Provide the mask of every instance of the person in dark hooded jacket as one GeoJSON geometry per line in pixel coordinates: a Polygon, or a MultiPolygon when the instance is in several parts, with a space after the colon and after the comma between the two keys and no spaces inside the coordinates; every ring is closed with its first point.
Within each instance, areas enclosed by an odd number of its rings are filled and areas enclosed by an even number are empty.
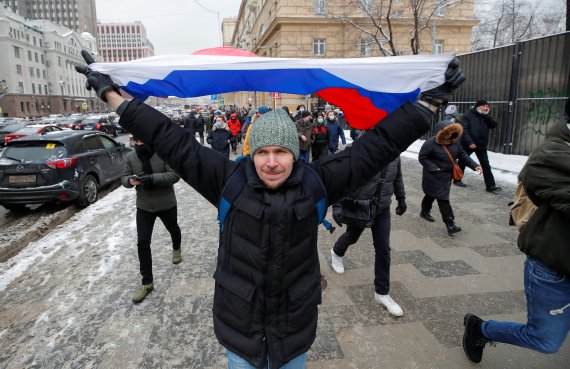
{"type": "Polygon", "coordinates": [[[231,132],[229,127],[225,121],[224,115],[217,116],[211,132],[207,135],[207,143],[211,145],[212,149],[221,153],[225,155],[226,158],[229,158],[230,150],[230,144],[236,140],[235,136],[231,132]]]}
{"type": "Polygon", "coordinates": [[[325,121],[324,114],[320,113],[316,115],[316,117],[313,126],[311,136],[312,144],[311,148],[312,154],[312,160],[314,161],[327,155],[329,150],[328,147],[328,132],[327,127],[325,121]]]}
{"type": "MultiPolygon", "coordinates": [[[[382,305],[393,315],[398,317],[403,315],[403,310],[392,298],[389,294],[390,288],[390,237],[391,219],[390,208],[392,196],[395,195],[398,203],[396,214],[400,216],[406,212],[405,192],[400,158],[398,157],[388,165],[364,186],[350,195],[350,199],[367,201],[371,200],[375,202],[376,213],[373,218],[371,228],[375,252],[374,283],[375,292],[374,297],[377,302],[382,305]]],[[[343,258],[349,246],[356,243],[365,229],[364,227],[348,224],[346,232],[339,237],[331,251],[331,261],[333,270],[339,274],[344,274],[343,258]]],[[[333,215],[338,223],[342,216],[336,218],[335,213],[338,208],[342,214],[342,207],[333,206],[333,215]]]]}
{"type": "Polygon", "coordinates": [[[326,119],[328,136],[329,146],[329,151],[334,154],[338,149],[339,141],[339,137],[343,145],[346,145],[346,141],[344,131],[342,127],[339,123],[338,119],[333,111],[329,111],[331,112],[326,113],[326,119]]]}
{"type": "Polygon", "coordinates": [[[464,321],[463,349],[469,360],[476,363],[481,361],[484,348],[487,342],[501,342],[550,354],[557,352],[564,342],[570,331],[570,134],[570,98],[566,104],[567,122],[560,122],[550,129],[545,142],[533,150],[519,175],[519,179],[530,200],[538,207],[528,220],[518,237],[518,247],[527,256],[524,265],[524,286],[527,303],[527,323],[497,321],[493,320],[485,321],[473,314],[465,314],[464,321]]]}
{"type": "Polygon", "coordinates": [[[459,143],[463,130],[461,124],[455,123],[451,123],[447,119],[437,123],[435,127],[436,136],[425,141],[421,148],[418,158],[423,167],[422,184],[422,188],[425,194],[424,198],[422,202],[420,216],[430,222],[434,222],[434,219],[430,212],[434,201],[436,199],[444,222],[450,235],[462,231],[454,222],[454,216],[451,205],[449,200],[450,188],[452,178],[453,164],[458,160],[481,174],[482,168],[467,155],[462,149],[459,143]],[[444,146],[448,149],[453,158],[453,163],[443,147],[444,146]]]}

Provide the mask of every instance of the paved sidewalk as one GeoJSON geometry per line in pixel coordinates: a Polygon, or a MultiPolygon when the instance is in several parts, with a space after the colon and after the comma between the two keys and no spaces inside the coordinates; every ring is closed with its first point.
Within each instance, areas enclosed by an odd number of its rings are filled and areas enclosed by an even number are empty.
{"type": "MultiPolygon", "coordinates": [[[[224,368],[226,364],[224,350],[214,338],[211,313],[218,232],[215,209],[183,182],[176,186],[179,203],[179,219],[183,234],[183,262],[176,266],[171,264],[169,235],[159,221],[156,226],[153,242],[155,289],[141,305],[131,304],[131,295],[139,283],[134,216],[134,193],[120,188],[86,210],[77,214],[58,229],[25,249],[0,271],[28,265],[26,270],[0,293],[0,368],[224,368]]],[[[330,267],[330,249],[344,228],[337,229],[333,235],[321,228],[319,243],[322,272],[327,282],[320,311],[318,337],[309,354],[308,368],[518,368],[558,369],[567,367],[570,360],[570,341],[556,355],[545,355],[501,344],[486,349],[481,365],[473,365],[466,359],[461,348],[462,318],[467,311],[489,318],[525,321],[525,307],[522,280],[523,257],[516,247],[517,231],[507,225],[507,205],[514,188],[502,183],[504,191],[498,195],[485,192],[482,177],[466,177],[467,188],[452,187],[452,205],[462,232],[453,237],[448,236],[437,209],[433,211],[436,223],[428,223],[418,217],[421,198],[421,166],[415,161],[403,158],[408,211],[402,218],[393,214],[392,238],[392,297],[403,306],[405,314],[402,318],[393,318],[373,300],[373,249],[370,231],[365,231],[360,241],[349,249],[345,257],[346,274],[337,276],[330,267]]]]}

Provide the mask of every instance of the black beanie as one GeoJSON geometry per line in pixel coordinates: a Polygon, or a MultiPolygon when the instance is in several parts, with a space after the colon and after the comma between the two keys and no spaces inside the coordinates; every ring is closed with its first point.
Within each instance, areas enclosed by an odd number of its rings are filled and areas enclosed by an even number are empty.
{"type": "Polygon", "coordinates": [[[312,114],[308,111],[306,110],[301,113],[301,117],[304,118],[311,115],[312,114]]]}
{"type": "Polygon", "coordinates": [[[474,108],[476,108],[483,105],[488,105],[488,102],[487,101],[483,99],[480,99],[475,103],[474,108]]]}

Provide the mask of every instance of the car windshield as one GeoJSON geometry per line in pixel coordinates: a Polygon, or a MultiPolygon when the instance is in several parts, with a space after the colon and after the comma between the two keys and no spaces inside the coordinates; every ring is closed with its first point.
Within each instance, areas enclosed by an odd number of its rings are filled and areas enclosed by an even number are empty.
{"type": "Polygon", "coordinates": [[[94,123],[98,123],[99,122],[99,118],[90,118],[92,119],[87,119],[83,120],[82,124],[83,123],[92,124],[94,123]]]}
{"type": "Polygon", "coordinates": [[[7,159],[23,162],[38,161],[47,161],[60,159],[66,157],[67,151],[61,142],[51,142],[40,141],[36,142],[24,142],[16,144],[8,145],[4,151],[0,154],[0,160],[7,159]]]}

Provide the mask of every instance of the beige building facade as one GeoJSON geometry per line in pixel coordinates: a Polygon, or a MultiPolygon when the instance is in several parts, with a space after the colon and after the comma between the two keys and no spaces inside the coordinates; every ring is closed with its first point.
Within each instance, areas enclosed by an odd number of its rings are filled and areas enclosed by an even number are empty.
{"type": "Polygon", "coordinates": [[[104,62],[123,62],[148,57],[154,56],[154,46],[147,37],[146,27],[139,20],[131,23],[97,23],[98,36],[98,47],[100,55],[104,62]]]}
{"type": "MultiPolygon", "coordinates": [[[[371,0],[243,0],[237,18],[231,18],[233,31],[231,42],[225,45],[250,51],[261,56],[276,57],[327,58],[344,58],[401,55],[415,54],[410,45],[415,23],[419,23],[418,30],[418,54],[426,54],[448,52],[463,53],[471,50],[472,28],[480,22],[473,17],[473,1],[454,1],[428,0],[419,16],[415,16],[409,2],[404,0],[392,0],[392,7],[390,19],[392,32],[393,50],[385,39],[380,44],[374,40],[373,34],[389,33],[388,23],[381,10],[386,8],[389,1],[371,0]],[[378,22],[381,27],[374,27],[372,19],[378,22]]],[[[297,105],[303,103],[308,106],[318,103],[315,96],[280,94],[279,99],[273,99],[268,92],[247,93],[237,93],[223,94],[225,103],[239,106],[258,105],[263,104],[278,107],[286,105],[294,111],[297,105]]],[[[230,39],[229,35],[224,35],[224,40],[230,39]]]]}

